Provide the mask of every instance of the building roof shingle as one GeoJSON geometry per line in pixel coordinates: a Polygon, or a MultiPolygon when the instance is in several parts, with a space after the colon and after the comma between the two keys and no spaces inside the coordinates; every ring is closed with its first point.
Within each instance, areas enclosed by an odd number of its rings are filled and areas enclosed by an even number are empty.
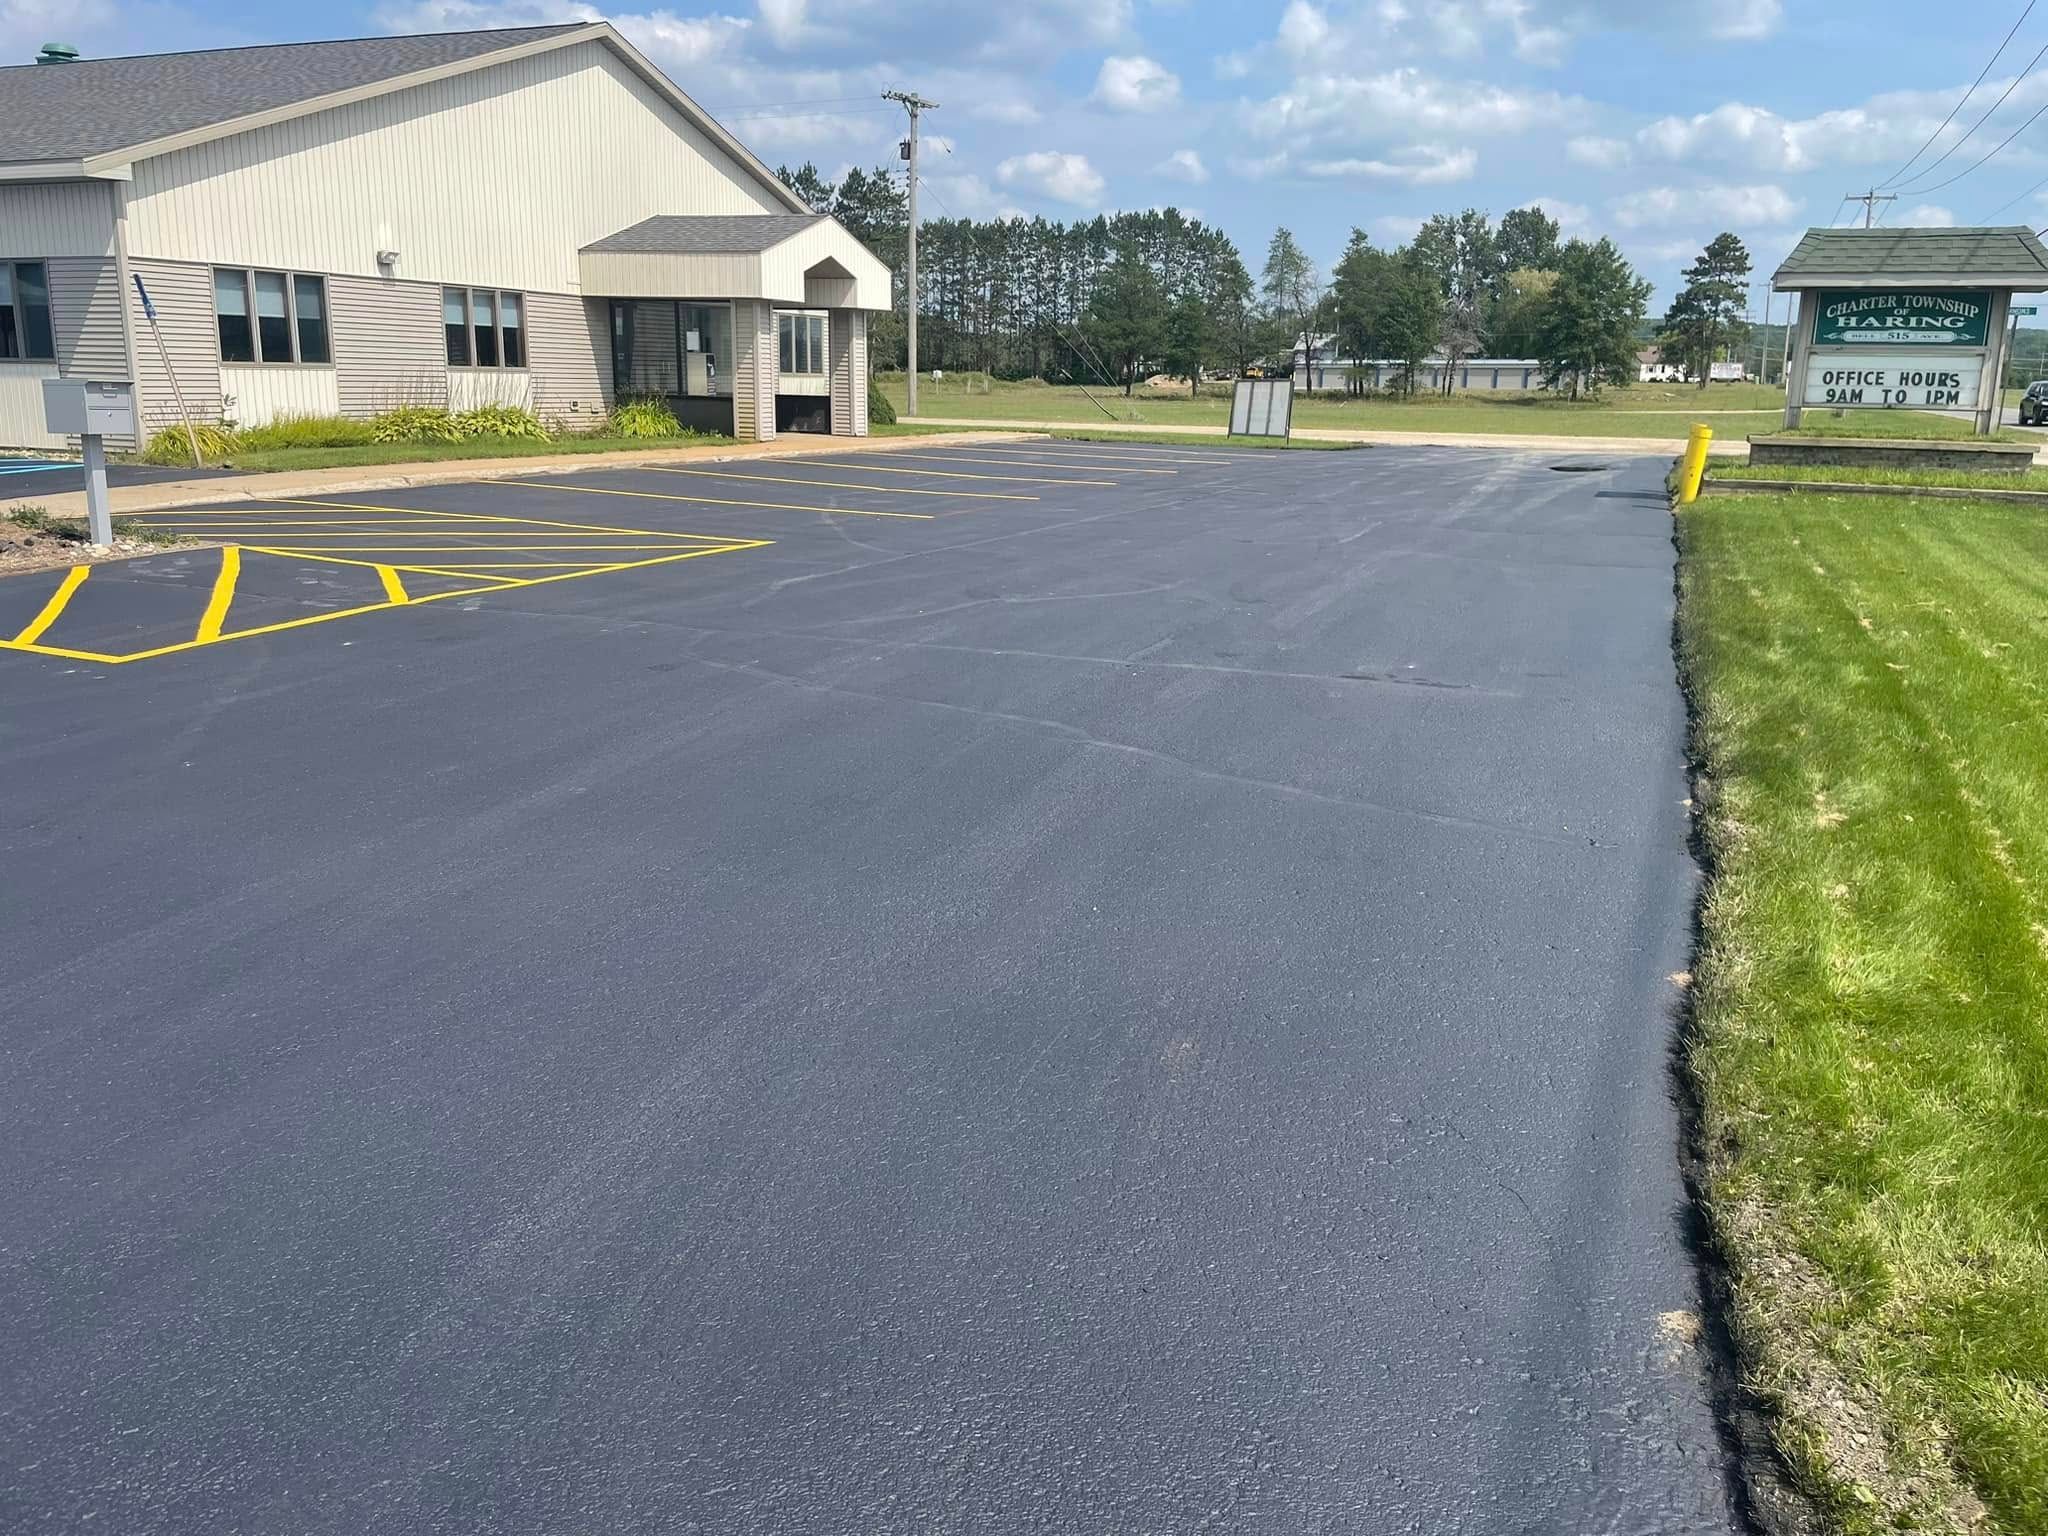
{"type": "Polygon", "coordinates": [[[66,161],[117,151],[173,135],[531,43],[585,26],[587,22],[550,26],[273,45],[0,68],[0,163],[66,161]]]}
{"type": "Polygon", "coordinates": [[[826,216],[813,214],[761,215],[654,216],[583,247],[584,251],[647,254],[727,255],[759,253],[820,222],[826,216]]]}
{"type": "Polygon", "coordinates": [[[1810,229],[1772,278],[1779,289],[1825,286],[1847,278],[1878,283],[1945,281],[2048,290],[2048,250],[2027,226],[2000,227],[1829,229],[1810,229]]]}

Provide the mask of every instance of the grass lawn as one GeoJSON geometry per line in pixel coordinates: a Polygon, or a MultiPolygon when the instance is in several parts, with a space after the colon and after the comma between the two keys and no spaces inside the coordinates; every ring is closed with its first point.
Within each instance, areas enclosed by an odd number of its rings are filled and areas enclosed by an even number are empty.
{"type": "Polygon", "coordinates": [[[1797,465],[1793,466],[1771,465],[1758,466],[1719,460],[1709,461],[1707,473],[1710,480],[1779,480],[1858,483],[1897,486],[1953,487],[2012,490],[2048,490],[2048,469],[2034,468],[2016,474],[1940,469],[1903,469],[1882,467],[1797,465]]]}
{"type": "Polygon", "coordinates": [[[473,438],[454,443],[368,443],[337,446],[245,450],[234,453],[228,461],[235,470],[258,472],[526,456],[656,450],[667,448],[729,445],[735,440],[726,436],[706,434],[692,437],[671,439],[568,435],[546,440],[523,438],[473,438]]]}
{"type": "MultiPolygon", "coordinates": [[[[1819,408],[1804,410],[1800,427],[1788,430],[1777,429],[1780,435],[1849,438],[1961,439],[1977,437],[1972,420],[1924,412],[1888,410],[1853,410],[1836,417],[1819,408]]],[[[2030,435],[2003,430],[1979,441],[2040,441],[2030,435]]]]}
{"type": "MultiPolygon", "coordinates": [[[[1600,400],[1573,402],[1547,394],[1475,392],[1401,400],[1377,398],[1346,400],[1301,399],[1295,403],[1294,426],[1313,429],[1683,438],[1694,418],[1708,422],[1720,437],[1774,430],[1782,421],[1780,392],[1753,386],[1717,386],[1704,394],[1695,389],[1647,386],[1611,392],[1600,400]]],[[[1164,426],[1227,426],[1231,392],[1222,384],[1208,386],[1199,401],[1180,394],[1139,393],[1129,399],[1115,392],[1050,385],[1034,381],[985,383],[979,375],[920,382],[920,415],[968,419],[1011,419],[1076,423],[1138,422],[1164,426]]],[[[878,382],[898,411],[907,413],[903,376],[883,375],[878,382]]]]}
{"type": "Polygon", "coordinates": [[[1781,1408],[1781,1441],[1847,1531],[2048,1532],[2048,708],[2048,522],[2029,509],[1980,503],[1786,494],[1700,502],[1680,514],[1682,659],[1694,698],[1704,831],[1711,864],[1687,1055],[1703,1099],[1712,1216],[1732,1263],[1738,1333],[1754,1380],[1781,1408]]]}

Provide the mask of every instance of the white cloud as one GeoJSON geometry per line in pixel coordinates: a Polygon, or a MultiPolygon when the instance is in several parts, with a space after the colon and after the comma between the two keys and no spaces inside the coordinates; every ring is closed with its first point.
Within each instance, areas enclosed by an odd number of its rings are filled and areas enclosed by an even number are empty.
{"type": "Polygon", "coordinates": [[[770,39],[776,46],[787,49],[796,47],[803,41],[806,30],[808,0],[758,0],[758,10],[763,28],[770,39]]]}
{"type": "Polygon", "coordinates": [[[1424,221],[1420,216],[1387,215],[1373,218],[1366,227],[1385,244],[1403,244],[1413,239],[1420,229],[1424,221]]]}
{"type": "Polygon", "coordinates": [[[1198,185],[1209,181],[1210,173],[1197,152],[1191,148],[1176,151],[1155,167],[1155,173],[1193,185],[1198,185]]]}
{"type": "Polygon", "coordinates": [[[1276,34],[1277,44],[1286,55],[1299,61],[1313,61],[1329,43],[1331,28],[1326,13],[1306,0],[1290,0],[1283,13],[1276,34]]]}
{"type": "Polygon", "coordinates": [[[1106,186],[1106,181],[1083,154],[1041,150],[1004,159],[997,167],[997,179],[1003,185],[1033,191],[1062,202],[1083,206],[1098,205],[1106,186]]]}
{"type": "Polygon", "coordinates": [[[1093,94],[1094,100],[1115,110],[1130,112],[1157,112],[1174,106],[1179,100],[1180,82],[1177,76],[1153,59],[1143,56],[1112,56],[1104,59],[1099,71],[1093,94]]]}
{"type": "Polygon", "coordinates": [[[1954,213],[1949,209],[1940,205],[1922,204],[1912,208],[1902,223],[1910,227],[1952,227],[1957,222],[1954,213]]]}
{"type": "Polygon", "coordinates": [[[1573,162],[1601,169],[1615,169],[1627,163],[1631,153],[1629,144],[1624,140],[1595,136],[1579,136],[1569,140],[1566,145],[1566,157],[1573,162]]]}
{"type": "Polygon", "coordinates": [[[1225,163],[1232,174],[1246,180],[1258,180],[1285,174],[1291,165],[1291,156],[1283,149],[1262,157],[1229,156],[1225,163]]]}
{"type": "Polygon", "coordinates": [[[1539,196],[1528,200],[1518,206],[1525,208],[1536,208],[1557,222],[1562,232],[1567,234],[1588,231],[1591,224],[1591,211],[1586,205],[1551,196],[1539,196]]]}
{"type": "Polygon", "coordinates": [[[1469,179],[1477,168],[1477,153],[1469,148],[1450,149],[1428,145],[1398,152],[1402,158],[1391,160],[1351,158],[1308,161],[1302,168],[1308,176],[1320,178],[1341,178],[1360,177],[1401,182],[1413,186],[1441,185],[1469,179]]]}
{"type": "Polygon", "coordinates": [[[1723,0],[1722,4],[1707,8],[1705,16],[1709,36],[1721,40],[1754,40],[1773,35],[1782,20],[1781,0],[1723,0]]]}
{"type": "Polygon", "coordinates": [[[1709,185],[1681,188],[1666,186],[1647,187],[1614,199],[1609,206],[1614,223],[1625,229],[1663,228],[1682,223],[1697,223],[1703,220],[1739,225],[1781,224],[1791,220],[1801,205],[1777,185],[1709,185]]]}
{"type": "Polygon", "coordinates": [[[1486,82],[1449,80],[1407,66],[1373,76],[1322,74],[1300,76],[1284,91],[1257,105],[1246,103],[1240,110],[1247,129],[1260,136],[1299,143],[1349,141],[1386,132],[1390,126],[1419,134],[1473,136],[1518,133],[1571,121],[1582,105],[1552,92],[1522,92],[1486,82]]]}

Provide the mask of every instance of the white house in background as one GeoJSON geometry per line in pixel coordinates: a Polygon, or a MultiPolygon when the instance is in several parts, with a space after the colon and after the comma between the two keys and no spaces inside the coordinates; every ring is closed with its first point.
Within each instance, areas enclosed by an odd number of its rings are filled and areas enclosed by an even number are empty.
{"type": "MultiPolygon", "coordinates": [[[[1406,368],[1406,363],[1400,359],[1339,357],[1336,338],[1332,333],[1313,337],[1298,336],[1292,357],[1296,387],[1305,390],[1344,390],[1356,379],[1370,390],[1393,386],[1406,368]]],[[[1519,391],[1543,388],[1544,369],[1540,360],[1525,358],[1463,358],[1453,367],[1445,357],[1423,358],[1415,377],[1417,391],[1443,391],[1447,379],[1450,391],[1519,391]]]]}
{"type": "Polygon", "coordinates": [[[661,395],[687,424],[761,440],[789,430],[866,433],[868,316],[891,306],[889,270],[836,221],[819,216],[606,23],[588,23],[91,60],[0,67],[0,447],[59,446],[44,429],[40,380],[53,376],[133,380],[142,422],[153,431],[190,415],[253,424],[286,415],[370,415],[400,404],[519,404],[552,421],[594,422],[621,396],[661,395]],[[156,306],[157,327],[145,320],[137,280],[156,306]]]}
{"type": "MultiPolygon", "coordinates": [[[[1645,348],[1638,351],[1638,380],[1643,383],[1693,383],[1695,379],[1689,368],[1683,364],[1663,361],[1657,348],[1645,348]]],[[[1746,364],[1737,361],[1711,363],[1709,383],[1734,383],[1748,381],[1746,364]]]]}

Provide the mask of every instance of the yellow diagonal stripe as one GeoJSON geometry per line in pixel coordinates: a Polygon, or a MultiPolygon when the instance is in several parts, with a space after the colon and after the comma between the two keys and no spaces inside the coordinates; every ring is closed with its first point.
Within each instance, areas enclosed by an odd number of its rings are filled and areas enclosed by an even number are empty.
{"type": "Polygon", "coordinates": [[[843,482],[805,477],[752,474],[655,465],[647,465],[640,468],[671,474],[751,481],[766,481],[833,488],[856,489],[875,494],[931,496],[1022,501],[1038,501],[1040,497],[1026,493],[996,493],[964,491],[891,488],[856,482],[843,482]]]}
{"type": "Polygon", "coordinates": [[[14,637],[13,643],[20,645],[32,645],[59,617],[75,592],[90,574],[90,566],[80,565],[69,569],[52,596],[31,622],[14,637]]]}
{"type": "Polygon", "coordinates": [[[219,639],[222,626],[232,602],[240,567],[240,551],[238,546],[230,544],[222,547],[220,568],[209,601],[201,619],[195,638],[198,643],[219,639]]]}
{"type": "MultiPolygon", "coordinates": [[[[925,477],[1013,483],[1065,484],[1097,487],[1114,487],[1117,482],[1103,479],[1003,474],[995,475],[985,473],[905,468],[884,464],[854,463],[821,459],[806,459],[805,462],[836,469],[925,477]]],[[[891,450],[889,457],[905,456],[891,450]]]]}
{"type": "Polygon", "coordinates": [[[755,509],[804,511],[829,515],[852,515],[917,520],[935,520],[931,514],[879,511],[706,497],[673,495],[663,493],[509,480],[499,480],[491,483],[552,491],[572,490],[581,493],[755,509]]]}

